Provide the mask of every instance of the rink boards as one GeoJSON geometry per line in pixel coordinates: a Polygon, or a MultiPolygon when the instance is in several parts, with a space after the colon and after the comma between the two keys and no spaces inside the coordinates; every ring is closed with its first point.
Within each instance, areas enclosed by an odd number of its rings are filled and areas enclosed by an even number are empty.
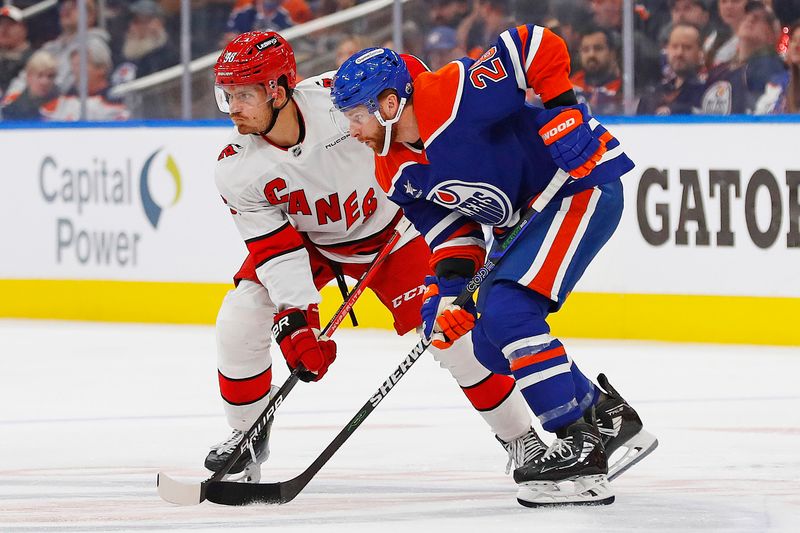
{"type": "MultiPolygon", "coordinates": [[[[196,123],[190,126],[129,124],[98,127],[3,128],[0,133],[5,209],[1,212],[0,317],[180,323],[213,323],[217,308],[246,251],[214,185],[213,168],[230,131],[227,127],[196,123]]],[[[800,311],[800,161],[796,154],[800,122],[769,122],[735,118],[715,121],[607,121],[638,166],[624,178],[627,205],[618,231],[591,266],[553,325],[562,336],[800,345],[800,330],[795,323],[800,311]]],[[[371,294],[356,306],[360,323],[368,327],[391,327],[388,314],[371,294]]],[[[325,288],[323,312],[332,312],[341,301],[334,286],[325,288]]]]}

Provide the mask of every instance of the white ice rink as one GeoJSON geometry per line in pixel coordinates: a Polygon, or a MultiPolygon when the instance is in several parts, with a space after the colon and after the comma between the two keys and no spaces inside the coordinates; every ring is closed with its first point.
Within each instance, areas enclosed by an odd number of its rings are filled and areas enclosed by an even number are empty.
{"type": "MultiPolygon", "coordinates": [[[[195,507],[177,507],[160,500],[155,489],[156,471],[163,470],[185,480],[206,478],[202,463],[208,445],[228,437],[216,386],[213,328],[0,321],[0,530],[4,533],[42,531],[181,531],[276,530],[332,532],[438,531],[451,532],[569,532],[800,531],[800,348],[786,348],[565,340],[568,349],[587,374],[602,371],[639,412],[661,444],[652,455],[612,484],[618,500],[608,507],[539,510],[520,507],[515,500],[515,483],[503,473],[506,455],[450,378],[426,354],[294,502],[282,506],[224,507],[205,502],[195,507]]],[[[411,335],[400,339],[385,331],[338,331],[339,358],[322,383],[298,384],[277,414],[272,440],[272,456],[263,469],[265,481],[286,480],[304,470],[417,342],[411,335]]],[[[274,366],[278,385],[288,373],[280,360],[274,366]]]]}

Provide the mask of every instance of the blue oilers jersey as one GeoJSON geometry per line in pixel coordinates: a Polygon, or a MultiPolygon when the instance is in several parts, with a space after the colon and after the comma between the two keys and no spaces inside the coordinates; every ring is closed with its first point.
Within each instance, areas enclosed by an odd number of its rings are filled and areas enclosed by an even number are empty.
{"type": "MultiPolygon", "coordinates": [[[[434,261],[450,255],[476,257],[477,252],[461,254],[479,238],[481,224],[503,229],[515,224],[521,214],[556,174],[557,167],[538,133],[537,115],[544,110],[526,105],[524,92],[530,87],[546,102],[572,89],[569,79],[569,58],[565,43],[549,30],[534,24],[508,29],[478,60],[465,58],[452,62],[435,72],[422,72],[414,78],[413,109],[424,146],[417,150],[403,143],[395,143],[385,158],[378,157],[376,167],[379,180],[392,199],[403,207],[406,215],[426,237],[434,253],[434,261]]],[[[634,167],[616,138],[611,137],[602,160],[587,177],[569,180],[556,198],[562,198],[616,180],[634,167]]],[[[589,127],[601,127],[593,118],[589,127]]]]}

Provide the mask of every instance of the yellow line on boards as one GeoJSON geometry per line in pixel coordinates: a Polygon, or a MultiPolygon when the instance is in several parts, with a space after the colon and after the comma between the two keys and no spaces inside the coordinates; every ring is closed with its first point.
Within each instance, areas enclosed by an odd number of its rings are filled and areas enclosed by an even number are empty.
{"type": "MultiPolygon", "coordinates": [[[[796,317],[800,316],[800,298],[676,295],[573,293],[561,311],[550,317],[553,335],[564,337],[605,338],[698,342],[737,343],[800,346],[800,328],[796,324],[796,317]]],[[[224,294],[233,287],[229,284],[76,280],[7,280],[0,280],[0,318],[14,318],[188,324],[213,324],[224,294]]],[[[392,329],[391,316],[371,291],[366,291],[356,305],[355,311],[361,327],[392,329]]],[[[342,300],[336,287],[329,286],[322,289],[323,301],[321,308],[323,323],[337,310],[342,300]]],[[[348,318],[341,327],[351,327],[348,318]]]]}

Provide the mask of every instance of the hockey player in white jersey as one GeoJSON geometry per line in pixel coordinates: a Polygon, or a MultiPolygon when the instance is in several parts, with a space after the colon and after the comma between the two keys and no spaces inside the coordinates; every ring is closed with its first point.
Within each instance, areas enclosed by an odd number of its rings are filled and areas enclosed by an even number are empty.
{"type": "MultiPolygon", "coordinates": [[[[250,32],[237,37],[224,49],[215,66],[215,90],[220,111],[228,113],[236,129],[220,153],[216,169],[216,184],[250,253],[235,278],[236,287],[226,295],[217,318],[218,379],[231,437],[212,448],[204,463],[212,472],[220,469],[269,400],[272,385],[271,328],[290,369],[301,363],[307,371],[300,378],[307,382],[321,379],[336,356],[335,342],[319,337],[318,291],[338,274],[359,278],[391,234],[402,213],[375,182],[373,153],[349,136],[344,119],[333,108],[329,97],[330,76],[321,75],[296,84],[296,66],[291,46],[274,32],[250,32]]],[[[432,350],[434,358],[453,375],[474,408],[478,410],[509,454],[509,465],[519,466],[546,449],[532,428],[530,414],[512,378],[489,372],[475,359],[469,339],[465,337],[447,351],[432,350]]],[[[424,277],[430,273],[428,245],[415,230],[408,230],[369,285],[392,314],[398,335],[419,328],[424,277]]],[[[260,480],[260,465],[268,456],[269,429],[229,472],[248,482],[260,480]]]]}

